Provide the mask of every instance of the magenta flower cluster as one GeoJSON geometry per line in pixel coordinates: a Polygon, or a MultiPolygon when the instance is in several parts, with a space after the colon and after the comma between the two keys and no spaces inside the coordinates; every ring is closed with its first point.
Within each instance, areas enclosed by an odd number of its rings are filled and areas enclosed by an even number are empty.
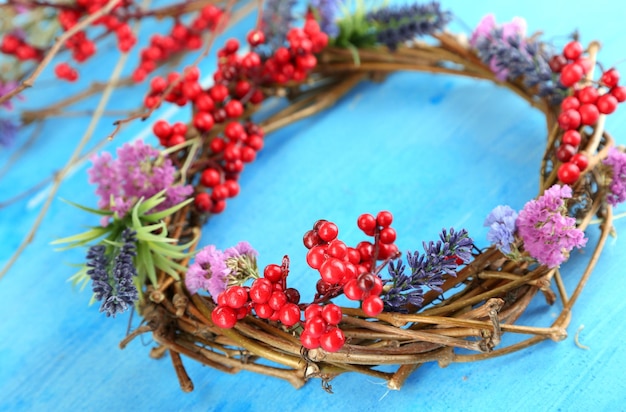
{"type": "Polygon", "coordinates": [[[540,263],[552,267],[557,267],[568,258],[571,251],[574,247],[584,247],[587,241],[582,230],[576,228],[576,222],[574,218],[566,216],[567,210],[563,200],[572,197],[572,190],[568,185],[561,186],[555,185],[548,189],[538,199],[529,201],[520,212],[516,222],[519,236],[523,240],[525,250],[540,263]]]}
{"type": "Polygon", "coordinates": [[[563,200],[572,197],[572,189],[568,186],[555,185],[548,189],[538,199],[529,201],[518,214],[508,206],[498,206],[490,213],[484,224],[490,228],[487,237],[499,250],[506,254],[512,253],[511,246],[514,242],[516,233],[522,240],[526,251],[541,264],[551,267],[557,267],[568,258],[571,251],[574,247],[584,247],[587,241],[582,230],[577,228],[575,219],[567,216],[567,209],[563,200]]]}
{"type": "Polygon", "coordinates": [[[607,202],[615,207],[619,203],[626,201],[626,153],[620,151],[613,146],[609,151],[607,158],[602,162],[606,165],[610,166],[612,170],[611,175],[611,181],[609,185],[609,192],[607,195],[607,202]]]}
{"type": "Polygon", "coordinates": [[[256,272],[256,258],[258,254],[256,251],[248,242],[242,241],[235,246],[222,251],[218,249],[213,245],[205,247],[197,253],[194,263],[190,265],[185,278],[185,284],[189,293],[194,294],[201,290],[205,290],[216,300],[218,295],[224,291],[231,284],[235,282],[241,283],[250,276],[259,276],[256,272]]]}
{"type": "Polygon", "coordinates": [[[170,159],[161,157],[158,150],[138,140],[138,142],[125,144],[117,150],[118,159],[114,159],[107,151],[92,158],[93,166],[88,170],[89,182],[97,184],[96,194],[100,197],[97,207],[115,212],[122,219],[140,198],[147,199],[164,190],[166,200],[157,206],[156,210],[163,210],[173,206],[185,200],[193,191],[193,187],[189,185],[175,184],[176,171],[170,159]]]}

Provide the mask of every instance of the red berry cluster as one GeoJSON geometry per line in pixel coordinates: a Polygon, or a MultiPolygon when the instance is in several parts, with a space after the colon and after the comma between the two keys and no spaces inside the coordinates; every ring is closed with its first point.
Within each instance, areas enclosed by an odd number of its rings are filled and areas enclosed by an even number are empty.
{"type": "Polygon", "coordinates": [[[316,299],[333,297],[342,292],[351,300],[362,301],[362,310],[369,316],[375,316],[383,311],[383,303],[379,296],[383,287],[381,278],[372,273],[375,269],[375,262],[392,257],[399,251],[395,243],[396,233],[394,229],[390,227],[393,217],[389,211],[380,211],[376,217],[369,214],[362,214],[357,221],[357,225],[366,235],[374,237],[374,243],[367,241],[360,242],[355,248],[349,247],[342,241],[337,238],[338,228],[333,222],[322,220],[317,221],[312,230],[308,231],[303,238],[304,244],[309,250],[306,258],[309,266],[319,271],[321,279],[317,283],[317,292],[316,299]]]}
{"type": "Polygon", "coordinates": [[[166,59],[174,53],[184,50],[196,50],[202,47],[202,33],[207,30],[214,31],[224,14],[222,10],[214,5],[210,4],[202,8],[194,20],[193,19],[187,27],[182,21],[177,20],[169,34],[164,36],[156,34],[151,37],[149,45],[141,50],[140,54],[141,58],[140,64],[134,71],[132,77],[135,82],[140,82],[144,80],[148,74],[155,70],[158,62],[166,59]]]}
{"type": "Polygon", "coordinates": [[[316,304],[311,304],[305,309],[304,314],[305,318],[304,329],[301,333],[300,338],[303,347],[307,349],[315,349],[321,347],[328,352],[335,352],[342,348],[345,342],[345,336],[342,330],[338,326],[343,316],[341,308],[336,305],[331,303],[323,306],[316,304]]]}
{"type": "Polygon", "coordinates": [[[9,33],[4,36],[0,44],[0,52],[5,54],[12,55],[20,61],[35,60],[40,61],[43,57],[43,51],[28,43],[18,35],[9,33]]]}
{"type": "MultiPolygon", "coordinates": [[[[127,7],[133,3],[130,1],[123,1],[118,3],[112,12],[94,21],[93,25],[96,26],[100,25],[105,27],[107,31],[115,33],[118,41],[118,47],[123,53],[128,51],[136,44],[136,39],[129,24],[119,19],[115,14],[116,10],[127,7]]],[[[77,0],[74,7],[61,10],[58,15],[58,20],[62,29],[66,31],[74,27],[83,16],[95,13],[107,4],[107,0],[77,0]]],[[[72,53],[72,59],[78,63],[83,63],[95,54],[97,50],[95,42],[89,39],[85,31],[79,31],[67,40],[66,45],[72,53]]],[[[75,81],[78,77],[78,72],[66,62],[58,64],[55,68],[55,73],[58,78],[70,81],[75,81]]]]}
{"type": "Polygon", "coordinates": [[[279,322],[288,327],[294,326],[300,322],[301,311],[299,306],[300,294],[296,289],[286,287],[286,280],[289,271],[288,266],[289,262],[286,256],[282,265],[270,264],[265,268],[263,277],[256,279],[250,287],[236,286],[229,287],[217,297],[218,306],[212,311],[212,320],[220,328],[231,328],[235,325],[237,320],[242,319],[253,310],[259,318],[279,322]]]}
{"type": "Polygon", "coordinates": [[[556,158],[562,163],[557,170],[557,175],[560,181],[566,184],[572,184],[576,182],[581,174],[588,166],[588,159],[585,153],[578,152],[582,137],[578,129],[582,126],[592,126],[596,124],[601,114],[610,114],[614,112],[618,104],[626,99],[626,87],[618,85],[619,79],[619,72],[613,68],[604,72],[597,84],[590,84],[582,78],[591,69],[589,60],[583,56],[583,47],[578,41],[572,41],[564,47],[562,55],[554,56],[550,63],[551,69],[555,72],[560,74],[560,83],[567,87],[571,87],[574,91],[573,95],[566,97],[561,104],[561,111],[558,117],[558,125],[564,132],[556,152],[556,158]]]}

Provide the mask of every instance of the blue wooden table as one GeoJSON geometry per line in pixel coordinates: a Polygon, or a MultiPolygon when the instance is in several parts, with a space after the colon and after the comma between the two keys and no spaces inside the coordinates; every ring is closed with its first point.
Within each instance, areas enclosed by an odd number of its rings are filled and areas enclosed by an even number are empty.
{"type": "MultiPolygon", "coordinates": [[[[74,272],[70,264],[84,259],[84,250],[55,253],[49,242],[95,224],[97,219],[60,202],[60,197],[95,207],[93,188],[87,182],[87,162],[76,167],[63,184],[33,242],[0,283],[0,410],[20,411],[117,410],[315,411],[322,410],[625,410],[626,329],[624,325],[626,276],[626,218],[614,222],[619,237],[608,240],[596,269],[573,312],[567,339],[559,343],[548,341],[512,355],[472,364],[453,364],[444,369],[428,363],[410,377],[401,391],[388,391],[383,382],[351,373],[332,380],[334,395],[326,394],[315,379],[298,391],[285,382],[245,372],[230,376],[183,359],[196,390],[189,394],[182,393],[169,360],[151,360],[147,355],[154,344],[148,336],[134,341],[123,351],[117,348],[130,323],[136,328],[140,319],[126,315],[111,320],[98,313],[97,305],[87,306],[91,293],[74,289],[65,280],[74,272]],[[590,349],[585,350],[574,344],[577,331],[579,341],[590,349]]],[[[303,290],[304,300],[312,298],[312,273],[306,270],[301,236],[319,217],[335,221],[346,241],[359,241],[355,220],[360,213],[386,209],[394,212],[400,250],[421,250],[421,240],[435,240],[442,227],[466,228],[479,247],[487,246],[482,220],[495,205],[507,203],[517,210],[537,194],[538,172],[547,131],[542,116],[510,92],[486,82],[429,74],[399,73],[380,84],[362,83],[329,111],[271,134],[257,161],[248,167],[241,178],[242,193],[206,225],[202,243],[225,248],[245,239],[258,249],[260,264],[278,263],[285,253],[292,258],[290,284],[303,290]]],[[[583,44],[598,38],[603,46],[598,58],[607,67],[624,60],[625,31],[622,4],[616,1],[579,2],[530,0],[519,2],[449,0],[443,4],[457,16],[450,30],[468,32],[489,11],[501,22],[520,15],[527,19],[530,33],[541,30],[545,38],[562,47],[568,34],[578,28],[583,44]]],[[[50,175],[64,164],[88,124],[88,118],[50,118],[31,147],[0,176],[0,200],[5,201],[50,175]]],[[[0,264],[6,263],[32,224],[50,189],[49,185],[0,210],[0,264]]],[[[59,85],[48,72],[37,88],[27,93],[23,107],[39,107],[83,86],[59,85]]],[[[548,327],[560,310],[538,296],[520,322],[548,327]]],[[[156,118],[132,124],[104,148],[110,152],[127,140],[143,136],[154,145],[156,141],[147,130],[156,118]]],[[[562,271],[570,293],[590,251],[575,252],[562,271]]],[[[108,109],[135,108],[145,88],[116,91],[108,109]]],[[[626,144],[626,108],[621,107],[606,122],[618,144],[626,144]]],[[[110,76],[111,66],[90,64],[91,77],[103,80],[110,76]]],[[[255,19],[251,15],[228,33],[242,38],[255,19]]],[[[100,122],[93,141],[111,133],[113,116],[100,122]]],[[[156,116],[185,121],[188,113],[164,108],[156,116]]],[[[209,75],[216,62],[211,57],[202,64],[203,75],[209,75]]],[[[593,242],[600,232],[594,224],[585,233],[593,242]]],[[[12,151],[0,153],[0,166],[8,164],[12,151]]],[[[18,137],[24,142],[33,128],[28,127],[18,137]]],[[[97,100],[91,99],[81,108],[94,107],[97,100]]]]}

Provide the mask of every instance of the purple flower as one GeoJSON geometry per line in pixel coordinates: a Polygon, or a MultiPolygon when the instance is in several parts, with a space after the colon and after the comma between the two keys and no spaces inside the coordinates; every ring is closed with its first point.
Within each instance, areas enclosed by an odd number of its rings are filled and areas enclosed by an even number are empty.
{"type": "MultiPolygon", "coordinates": [[[[14,81],[10,81],[4,82],[0,79],[0,97],[1,97],[7,94],[18,87],[18,83],[14,81]]],[[[1,104],[0,107],[1,106],[8,110],[12,110],[13,109],[13,105],[11,99],[9,99],[1,104]]],[[[21,99],[23,99],[20,95],[16,96],[21,99]]]]}
{"type": "Polygon", "coordinates": [[[118,159],[113,159],[111,155],[105,152],[92,158],[93,166],[88,170],[89,182],[97,184],[96,193],[100,198],[98,204],[99,208],[113,210],[119,218],[123,218],[126,214],[140,198],[147,199],[164,190],[166,200],[155,208],[157,211],[166,209],[175,205],[186,199],[192,193],[193,189],[191,185],[181,185],[175,184],[176,170],[169,158],[161,158],[158,150],[137,140],[134,144],[127,143],[117,150],[118,159]]]}
{"type": "Polygon", "coordinates": [[[261,26],[266,38],[266,44],[273,49],[283,46],[286,40],[286,36],[295,19],[293,12],[293,8],[296,4],[296,0],[267,0],[264,5],[261,18],[261,26]]]}
{"type": "Polygon", "coordinates": [[[340,2],[339,0],[310,0],[309,5],[317,11],[321,30],[331,37],[335,37],[340,32],[335,21],[335,16],[338,11],[340,2]]]}
{"type": "Polygon", "coordinates": [[[210,245],[202,249],[196,256],[195,262],[190,266],[185,278],[185,284],[190,293],[194,294],[201,290],[206,290],[216,301],[218,295],[224,291],[229,286],[237,284],[240,285],[251,278],[258,278],[258,270],[256,262],[257,253],[248,242],[242,241],[235,246],[229,248],[222,252],[213,245],[210,245]]]}
{"type": "Polygon", "coordinates": [[[516,222],[519,235],[523,241],[525,250],[541,264],[551,267],[557,267],[568,258],[571,251],[574,247],[583,247],[587,241],[582,231],[576,227],[576,222],[574,218],[566,216],[567,210],[563,200],[572,197],[572,189],[568,185],[561,186],[555,185],[548,189],[538,199],[527,202],[518,217],[516,222]]]}
{"type": "Polygon", "coordinates": [[[86,272],[91,278],[95,300],[102,301],[100,312],[104,312],[108,316],[114,316],[124,312],[138,300],[138,291],[133,282],[137,272],[132,259],[136,254],[136,240],[134,231],[127,228],[122,232],[121,237],[122,246],[118,250],[113,262],[107,255],[105,245],[96,245],[89,248],[87,255],[87,265],[90,269],[86,272]]]}
{"type": "Polygon", "coordinates": [[[19,128],[17,124],[10,119],[4,118],[0,118],[0,147],[7,147],[11,146],[15,139],[19,128]]]}
{"type": "Polygon", "coordinates": [[[227,285],[227,274],[230,272],[226,265],[224,253],[213,245],[209,245],[201,250],[196,256],[195,262],[189,268],[185,280],[185,284],[190,293],[194,294],[202,289],[208,291],[211,296],[216,300],[218,295],[226,289],[227,285]]]}
{"type": "Polygon", "coordinates": [[[612,146],[607,157],[603,162],[606,165],[610,166],[611,170],[611,181],[609,185],[609,192],[607,195],[607,202],[613,206],[626,201],[626,153],[619,150],[612,146]]]}
{"type": "Polygon", "coordinates": [[[511,254],[511,244],[514,243],[515,223],[518,215],[517,212],[507,205],[496,207],[487,217],[484,223],[485,226],[490,228],[487,234],[487,240],[494,244],[501,251],[505,254],[511,254]]]}

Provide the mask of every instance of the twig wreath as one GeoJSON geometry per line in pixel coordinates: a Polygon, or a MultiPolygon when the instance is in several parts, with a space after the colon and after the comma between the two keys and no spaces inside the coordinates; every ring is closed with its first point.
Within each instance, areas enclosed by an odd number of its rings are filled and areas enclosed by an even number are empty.
{"type": "MultiPolygon", "coordinates": [[[[138,335],[150,332],[159,346],[151,354],[156,357],[169,353],[183,391],[194,387],[183,366],[181,355],[228,373],[246,370],[285,379],[298,389],[311,378],[321,378],[325,389],[332,378],[344,372],[357,372],[385,380],[390,389],[400,389],[408,376],[423,363],[437,361],[440,365],[481,360],[514,352],[548,339],[564,340],[571,312],[592,271],[612,227],[612,206],[626,199],[626,156],[604,129],[605,119],[626,97],[616,68],[605,69],[596,62],[598,42],[585,47],[574,38],[559,52],[536,36],[527,37],[523,18],[502,25],[487,15],[469,36],[451,34],[444,29],[452,16],[435,3],[339,13],[334,0],[312,0],[301,23],[293,17],[293,1],[267,0],[257,27],[247,35],[248,50],[231,38],[218,51],[219,62],[211,87],[201,87],[197,67],[152,79],[144,103],[148,114],[164,103],[192,107],[190,124],[156,121],[152,130],[164,149],[158,149],[139,141],[119,147],[116,158],[107,153],[94,157],[89,176],[99,197],[98,208],[78,207],[101,216],[101,224],[84,233],[55,241],[72,247],[89,245],[85,264],[73,278],[76,283],[92,283],[93,299],[107,316],[114,316],[134,306],[145,322],[121,342],[122,348],[138,335]],[[303,237],[309,268],[320,275],[313,302],[301,302],[299,291],[289,286],[289,258],[257,268],[257,252],[245,241],[223,251],[211,246],[195,250],[207,217],[224,211],[228,199],[239,194],[238,176],[263,147],[265,134],[326,109],[364,79],[379,79],[390,73],[408,70],[458,75],[490,80],[515,92],[545,115],[548,133],[540,171],[538,196],[518,211],[506,205],[496,206],[484,220],[489,229],[484,249],[462,228],[443,229],[438,241],[424,243],[424,250],[401,255],[398,250],[391,211],[359,215],[356,224],[366,237],[354,246],[340,240],[337,224],[319,219],[303,237]],[[572,295],[567,295],[559,269],[574,248],[588,247],[584,231],[596,215],[602,232],[572,295]],[[551,305],[559,301],[561,312],[549,328],[515,324],[539,291],[551,305]],[[289,106],[265,119],[251,119],[269,97],[288,98],[289,106]],[[509,346],[499,345],[504,332],[532,336],[509,346]],[[343,294],[355,304],[342,308],[332,301],[343,294]],[[380,370],[380,365],[396,365],[395,371],[380,370]]],[[[196,44],[196,30],[221,27],[230,9],[211,4],[195,8],[196,18],[187,26],[180,21],[169,36],[154,36],[133,76],[139,81],[148,76],[162,56],[196,44]]],[[[63,11],[66,30],[83,14],[100,12],[100,24],[115,26],[129,3],[114,8],[110,1],[90,10],[81,2],[63,11]]],[[[20,55],[25,39],[4,36],[1,51],[20,55]]],[[[68,64],[56,68],[57,76],[72,81],[77,75],[68,64]]],[[[133,46],[127,32],[119,29],[120,48],[133,46]]],[[[78,58],[90,47],[73,44],[78,58]]]]}

